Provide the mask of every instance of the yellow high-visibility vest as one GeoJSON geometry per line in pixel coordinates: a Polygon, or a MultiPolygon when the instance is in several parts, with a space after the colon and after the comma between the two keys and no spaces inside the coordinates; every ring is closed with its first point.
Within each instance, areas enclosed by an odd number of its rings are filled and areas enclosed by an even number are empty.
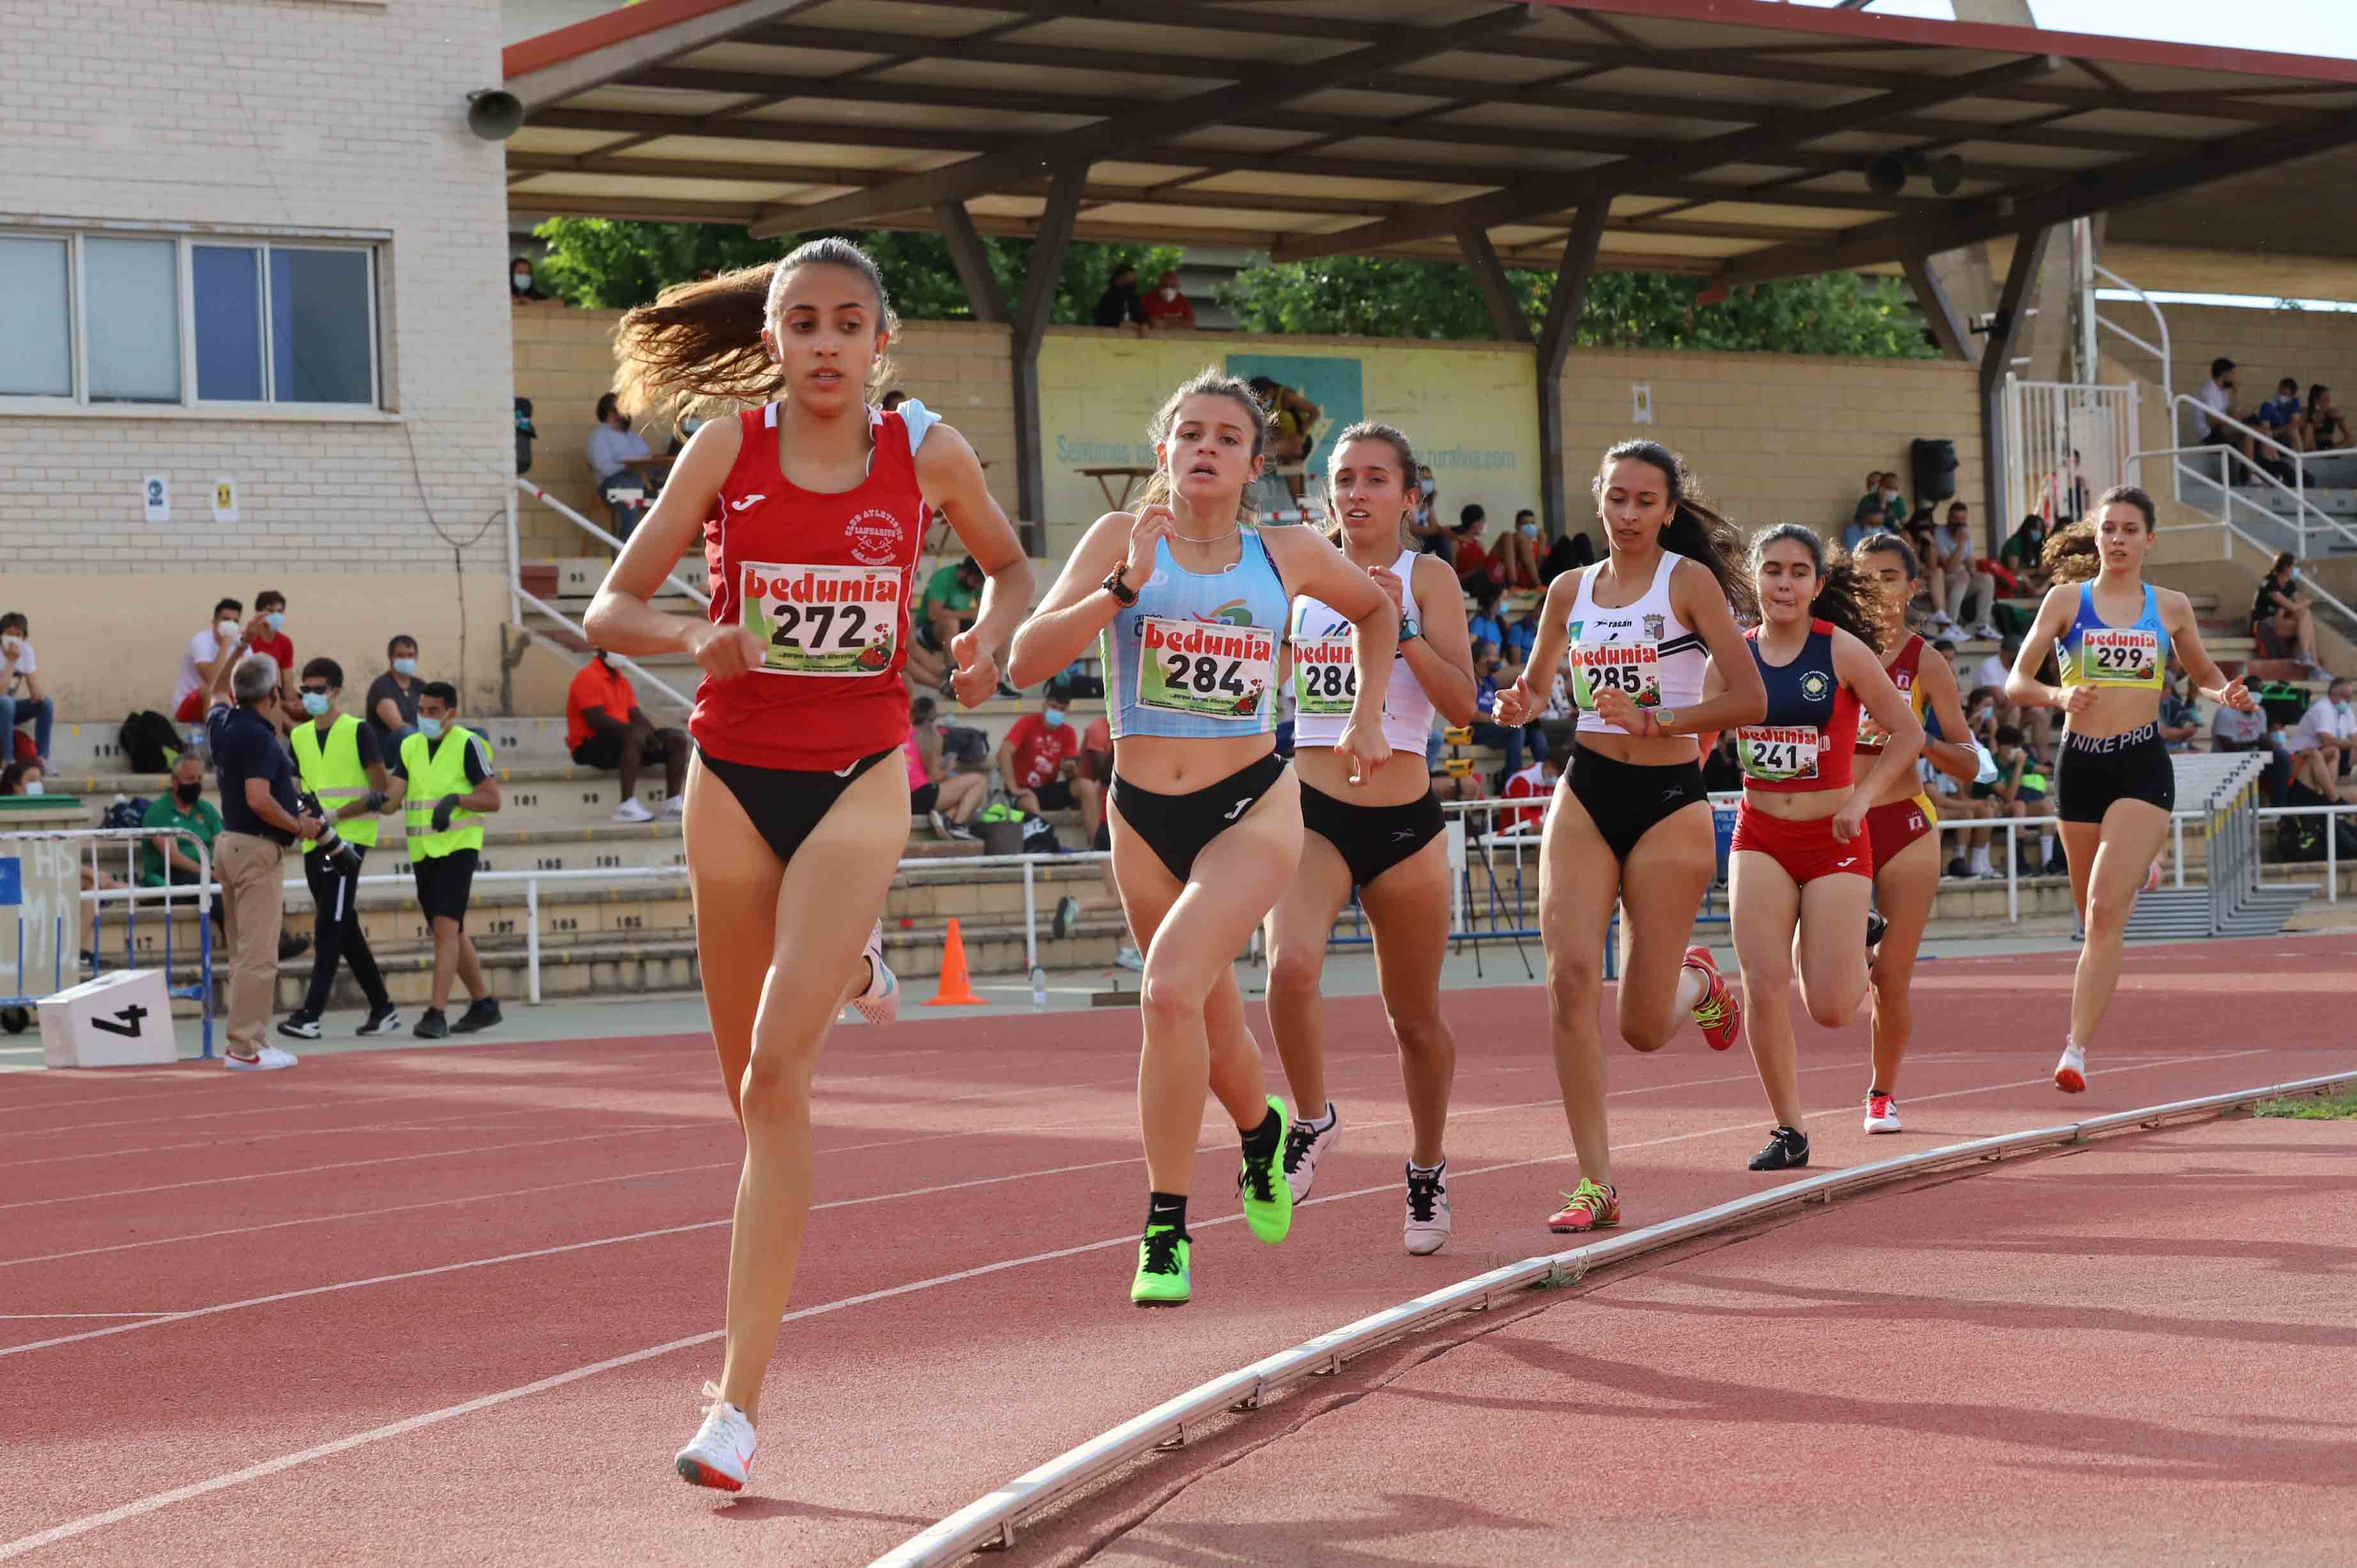
{"type": "Polygon", "coordinates": [[[404,815],[407,852],[412,861],[445,856],[466,849],[479,850],[484,840],[480,813],[461,807],[454,810],[447,831],[435,832],[432,823],[433,809],[444,796],[470,794],[476,787],[466,778],[465,757],[468,744],[481,742],[487,768],[492,755],[489,742],[463,726],[452,723],[437,743],[429,743],[421,732],[404,739],[400,756],[408,781],[404,815]]]}
{"type": "MultiPolygon", "coordinates": [[[[346,714],[333,722],[323,747],[315,723],[305,722],[294,730],[291,742],[304,789],[316,795],[331,822],[342,805],[366,799],[373,786],[360,758],[357,741],[361,721],[346,714]]],[[[336,822],[337,833],[347,842],[361,846],[374,846],[378,843],[379,819],[372,813],[336,822]]],[[[315,846],[313,841],[304,840],[300,848],[307,854],[315,846]]]]}

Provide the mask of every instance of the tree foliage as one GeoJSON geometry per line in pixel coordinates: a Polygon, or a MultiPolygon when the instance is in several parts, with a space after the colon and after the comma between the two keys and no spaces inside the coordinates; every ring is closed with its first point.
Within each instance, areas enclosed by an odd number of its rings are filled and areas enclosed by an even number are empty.
{"type": "MultiPolygon", "coordinates": [[[[773,261],[823,232],[844,232],[868,251],[883,272],[901,317],[910,320],[972,320],[975,314],[943,238],[930,232],[822,231],[758,241],[737,227],[585,218],[554,218],[533,231],[549,250],[536,272],[543,286],[576,306],[616,310],[652,301],[663,287],[714,272],[773,261]]],[[[1050,318],[1057,325],[1086,322],[1115,268],[1126,263],[1148,278],[1178,263],[1182,250],[1176,246],[1122,246],[1076,242],[1068,248],[1050,318]]],[[[990,265],[1010,309],[1025,285],[1034,244],[1028,241],[985,238],[990,265]]]]}
{"type": "MultiPolygon", "coordinates": [[[[1932,358],[1938,352],[1927,343],[1910,293],[1900,281],[1840,273],[1758,285],[1714,306],[1697,305],[1702,280],[1666,274],[1603,272],[1592,276],[1576,341],[1586,346],[1932,358]]],[[[1248,269],[1222,290],[1221,299],[1248,332],[1479,339],[1494,335],[1490,314],[1469,269],[1457,264],[1361,257],[1337,257],[1248,269]]],[[[1508,279],[1534,327],[1544,318],[1555,283],[1553,273],[1509,270],[1508,279]]]]}

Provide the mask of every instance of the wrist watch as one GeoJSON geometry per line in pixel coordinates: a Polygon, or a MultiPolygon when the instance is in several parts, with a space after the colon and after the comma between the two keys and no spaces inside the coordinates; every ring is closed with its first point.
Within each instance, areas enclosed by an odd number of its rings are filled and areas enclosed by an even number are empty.
{"type": "Polygon", "coordinates": [[[1101,586],[1114,597],[1118,605],[1125,608],[1135,607],[1138,600],[1138,592],[1128,587],[1125,580],[1127,563],[1124,560],[1103,582],[1101,586]]]}
{"type": "Polygon", "coordinates": [[[1397,644],[1404,645],[1420,636],[1420,626],[1413,616],[1403,617],[1396,640],[1397,644]]]}
{"type": "Polygon", "coordinates": [[[1665,736],[1671,734],[1671,727],[1677,716],[1676,710],[1666,708],[1658,708],[1651,714],[1656,732],[1665,736]]]}

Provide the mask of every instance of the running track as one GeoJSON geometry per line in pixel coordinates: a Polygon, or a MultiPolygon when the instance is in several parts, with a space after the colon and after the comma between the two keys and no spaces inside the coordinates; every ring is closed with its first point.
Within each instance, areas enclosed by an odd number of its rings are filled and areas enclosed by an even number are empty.
{"type": "MultiPolygon", "coordinates": [[[[819,1208],[768,1397],[754,1494],[732,1504],[678,1485],[667,1467],[718,1364],[718,1309],[739,1144],[700,1036],[317,1057],[294,1074],[234,1079],[217,1069],[0,1078],[0,1387],[11,1460],[0,1496],[0,1557],[62,1563],[857,1563],[1023,1468],[1211,1375],[1454,1278],[1556,1246],[1539,1223],[1572,1168],[1544,1043],[1544,993],[1530,987],[1451,993],[1461,1064],[1449,1144],[1458,1233],[1437,1259],[1407,1259],[1398,1245],[1405,1112],[1375,999],[1333,1002],[1334,1087],[1347,1134],[1283,1249],[1261,1249],[1232,1220],[1233,1133],[1211,1125],[1197,1178],[1197,1305],[1145,1315],[1125,1303],[1143,1187],[1133,1118],[1134,1016],[984,1012],[836,1034],[819,1082],[819,1208]]],[[[1872,1155],[2357,1065],[2345,1020],[2357,988],[2357,938],[2136,950],[2085,1099],[2064,1103],[2048,1080],[2070,983],[2067,957],[1929,962],[1918,972],[1919,1039],[1900,1098],[1910,1130],[1872,1155]]],[[[1644,1223],[1758,1188],[1743,1166],[1767,1121],[1746,1055],[1714,1056],[1692,1033],[1656,1057],[1614,1056],[1614,1131],[1630,1222],[1644,1223]]],[[[1862,1159],[1863,1024],[1834,1036],[1803,1031],[1818,1169],[1862,1159]]]]}

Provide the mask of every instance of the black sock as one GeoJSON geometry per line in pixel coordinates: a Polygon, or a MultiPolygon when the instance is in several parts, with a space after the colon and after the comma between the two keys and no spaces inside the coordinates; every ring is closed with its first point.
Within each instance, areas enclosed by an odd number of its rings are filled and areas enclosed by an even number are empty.
{"type": "Polygon", "coordinates": [[[1246,1156],[1265,1159],[1273,1155],[1277,1149],[1283,1122],[1278,1110],[1272,1105],[1262,1122],[1253,1129],[1241,1134],[1243,1149],[1246,1156]]]}
{"type": "Polygon", "coordinates": [[[1146,1227],[1149,1230],[1157,1226],[1173,1226],[1183,1237],[1187,1234],[1186,1224],[1188,1196],[1150,1191],[1146,1227]]]}

